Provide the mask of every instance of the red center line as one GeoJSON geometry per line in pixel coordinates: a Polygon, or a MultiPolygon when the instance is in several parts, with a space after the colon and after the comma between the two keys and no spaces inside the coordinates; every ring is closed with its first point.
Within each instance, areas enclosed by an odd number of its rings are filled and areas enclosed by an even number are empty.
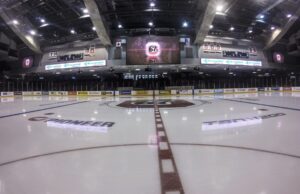
{"type": "Polygon", "coordinates": [[[161,193],[164,194],[168,192],[173,192],[183,194],[184,192],[179,174],[176,165],[170,145],[167,135],[157,103],[155,100],[154,109],[154,113],[156,129],[157,137],[158,156],[159,160],[160,177],[161,181],[161,193]]]}

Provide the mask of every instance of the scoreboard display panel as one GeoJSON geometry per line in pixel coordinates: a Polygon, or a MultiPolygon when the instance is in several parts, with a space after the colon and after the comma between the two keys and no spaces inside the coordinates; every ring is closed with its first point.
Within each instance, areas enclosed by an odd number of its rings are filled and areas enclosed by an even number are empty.
{"type": "Polygon", "coordinates": [[[180,64],[180,50],[179,41],[178,37],[166,36],[152,36],[147,35],[147,36],[133,37],[127,38],[127,52],[126,57],[127,65],[141,65],[162,64],[180,64]]]}

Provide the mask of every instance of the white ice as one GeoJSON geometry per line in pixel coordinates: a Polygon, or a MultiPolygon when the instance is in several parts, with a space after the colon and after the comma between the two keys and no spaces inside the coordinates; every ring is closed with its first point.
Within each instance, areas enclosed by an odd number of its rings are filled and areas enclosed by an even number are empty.
{"type": "MultiPolygon", "coordinates": [[[[127,100],[145,99],[152,100],[152,98],[129,98],[111,97],[107,98],[97,97],[92,98],[84,97],[50,97],[29,97],[1,98],[0,109],[0,194],[77,194],[122,193],[127,194],[142,193],[157,194],[161,192],[161,187],[156,136],[155,114],[153,108],[135,109],[117,107],[116,105],[127,100]],[[91,128],[40,121],[30,121],[29,118],[44,117],[71,120],[102,122],[114,122],[113,127],[91,128]],[[53,115],[44,115],[48,113],[53,115]]],[[[168,137],[178,171],[185,193],[206,194],[299,194],[300,188],[300,93],[268,93],[264,94],[249,94],[218,96],[170,97],[163,98],[182,99],[193,102],[194,106],[182,108],[159,108],[166,131],[166,134],[160,132],[159,135],[168,137]],[[279,116],[262,119],[262,115],[283,114],[279,116]],[[204,124],[213,121],[224,121],[208,125],[204,124]],[[235,119],[239,121],[231,122],[235,119]]],[[[168,171],[170,166],[166,161],[165,166],[168,171]]]]}

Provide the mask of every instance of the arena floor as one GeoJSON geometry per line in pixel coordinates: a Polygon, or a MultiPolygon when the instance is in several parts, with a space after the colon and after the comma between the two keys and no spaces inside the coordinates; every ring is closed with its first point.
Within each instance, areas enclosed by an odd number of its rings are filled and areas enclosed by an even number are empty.
{"type": "Polygon", "coordinates": [[[267,94],[249,94],[218,96],[172,97],[151,98],[115,97],[92,97],[27,97],[1,98],[0,109],[0,194],[94,194],[105,193],[140,194],[177,193],[206,194],[300,194],[300,129],[299,125],[300,113],[300,93],[269,93],[267,94]]]}

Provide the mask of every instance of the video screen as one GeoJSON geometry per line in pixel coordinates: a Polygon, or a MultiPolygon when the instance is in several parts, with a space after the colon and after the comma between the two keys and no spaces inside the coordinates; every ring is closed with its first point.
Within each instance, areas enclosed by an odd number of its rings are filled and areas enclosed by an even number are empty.
{"type": "Polygon", "coordinates": [[[152,36],[147,35],[147,36],[133,37],[127,38],[127,65],[141,65],[162,64],[180,64],[180,54],[179,41],[178,37],[162,36],[152,36]]]}

